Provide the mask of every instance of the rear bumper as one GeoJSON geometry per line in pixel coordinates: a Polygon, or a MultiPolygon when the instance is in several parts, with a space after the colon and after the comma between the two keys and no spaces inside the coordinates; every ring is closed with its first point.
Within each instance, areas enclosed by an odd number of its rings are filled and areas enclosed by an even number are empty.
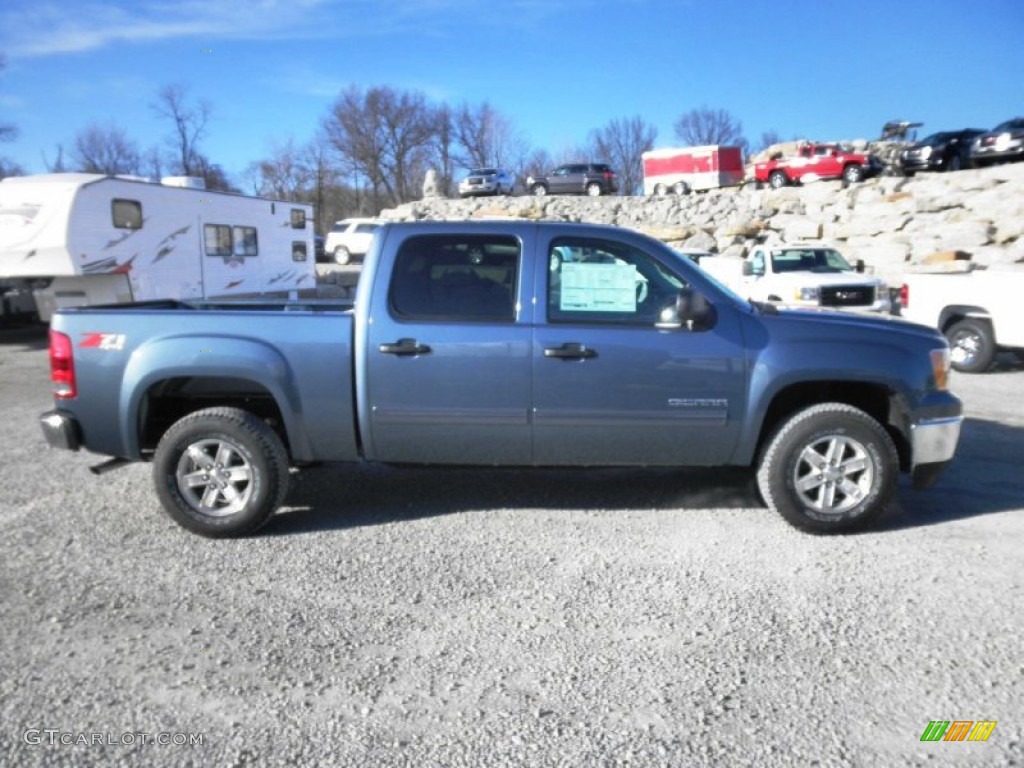
{"type": "Polygon", "coordinates": [[[950,463],[955,453],[959,438],[963,419],[961,414],[922,420],[911,427],[912,466],[911,471],[912,484],[916,490],[930,487],[950,463]]]}
{"type": "Polygon", "coordinates": [[[50,447],[76,451],[81,447],[80,430],[78,424],[70,414],[57,410],[53,410],[43,413],[40,417],[40,425],[47,443],[50,447]]]}

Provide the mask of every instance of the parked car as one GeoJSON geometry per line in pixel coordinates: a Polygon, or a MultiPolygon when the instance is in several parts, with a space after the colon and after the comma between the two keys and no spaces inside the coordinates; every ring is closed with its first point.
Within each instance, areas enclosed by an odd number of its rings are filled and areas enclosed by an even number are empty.
{"type": "Polygon", "coordinates": [[[346,266],[354,257],[362,258],[368,251],[373,234],[382,223],[374,219],[364,218],[351,218],[336,222],[327,236],[324,247],[327,254],[331,255],[335,263],[346,266]]]}
{"type": "Polygon", "coordinates": [[[1024,117],[1018,117],[999,124],[991,131],[984,133],[976,138],[971,147],[970,158],[978,168],[998,161],[1017,160],[1024,158],[1024,117]]]}
{"type": "Polygon", "coordinates": [[[458,192],[461,197],[488,195],[512,194],[515,186],[515,176],[504,168],[473,168],[466,177],[458,184],[458,192]]]}
{"type": "Polygon", "coordinates": [[[547,175],[527,178],[527,188],[533,195],[540,196],[551,194],[585,194],[591,196],[613,194],[618,190],[616,174],[607,164],[597,163],[587,164],[568,164],[557,167],[547,175]]]}
{"type": "Polygon", "coordinates": [[[766,161],[754,163],[754,179],[757,184],[768,183],[774,190],[790,184],[823,179],[841,178],[846,183],[856,183],[881,173],[883,166],[880,160],[873,155],[860,152],[849,151],[840,145],[831,143],[806,143],[798,147],[796,155],[774,157],[766,161]]]}
{"type": "Polygon", "coordinates": [[[973,140],[986,131],[979,129],[964,129],[955,131],[946,131],[934,133],[919,141],[912,144],[900,153],[900,165],[905,174],[912,175],[918,171],[955,171],[971,166],[970,151],[973,140]]]}

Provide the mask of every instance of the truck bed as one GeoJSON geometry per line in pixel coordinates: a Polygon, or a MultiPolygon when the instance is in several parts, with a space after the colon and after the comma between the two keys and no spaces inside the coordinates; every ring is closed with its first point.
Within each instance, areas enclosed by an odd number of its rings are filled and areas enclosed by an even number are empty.
{"type": "Polygon", "coordinates": [[[167,300],[65,310],[55,316],[51,330],[68,335],[73,345],[79,387],[91,394],[86,408],[79,399],[66,400],[60,405],[79,421],[83,444],[97,452],[130,459],[144,458],[154,448],[160,428],[181,409],[207,396],[207,391],[232,392],[239,402],[258,408],[278,403],[267,416],[287,424],[292,454],[297,461],[357,459],[352,362],[353,317],[351,301],[315,300],[209,300],[189,301],[167,300]],[[140,439],[134,427],[156,413],[162,415],[140,439]]]}

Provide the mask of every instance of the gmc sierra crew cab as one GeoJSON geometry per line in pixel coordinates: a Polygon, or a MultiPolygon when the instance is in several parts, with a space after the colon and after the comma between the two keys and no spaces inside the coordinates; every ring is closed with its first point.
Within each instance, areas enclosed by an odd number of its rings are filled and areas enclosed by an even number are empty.
{"type": "Polygon", "coordinates": [[[93,470],[101,472],[128,461],[151,461],[156,492],[166,512],[181,525],[204,536],[245,535],[267,522],[286,498],[290,468],[318,462],[507,466],[753,466],[764,503],[800,529],[828,534],[863,527],[881,515],[903,470],[918,488],[931,484],[953,457],[961,425],[961,402],[948,391],[949,347],[939,331],[889,317],[866,317],[827,310],[790,310],[743,300],[665,244],[631,230],[545,221],[387,223],[375,233],[352,305],[296,301],[262,303],[176,301],[59,311],[51,326],[50,357],[56,407],[40,417],[49,444],[113,457],[93,470]]]}

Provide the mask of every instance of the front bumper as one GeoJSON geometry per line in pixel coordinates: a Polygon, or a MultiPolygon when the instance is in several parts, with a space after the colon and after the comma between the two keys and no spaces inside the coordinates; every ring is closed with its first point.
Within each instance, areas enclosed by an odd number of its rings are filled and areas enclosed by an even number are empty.
{"type": "Polygon", "coordinates": [[[76,420],[68,413],[58,410],[52,410],[41,414],[40,419],[40,425],[47,443],[50,447],[76,451],[81,447],[81,440],[80,429],[76,420]]]}
{"type": "Polygon", "coordinates": [[[469,184],[463,182],[459,184],[458,191],[461,197],[481,195],[492,195],[496,193],[498,189],[498,183],[491,181],[484,181],[479,183],[469,184]]]}
{"type": "Polygon", "coordinates": [[[948,465],[955,454],[964,416],[958,415],[924,419],[912,425],[910,433],[912,457],[911,477],[914,489],[922,489],[931,486],[948,465]]]}

